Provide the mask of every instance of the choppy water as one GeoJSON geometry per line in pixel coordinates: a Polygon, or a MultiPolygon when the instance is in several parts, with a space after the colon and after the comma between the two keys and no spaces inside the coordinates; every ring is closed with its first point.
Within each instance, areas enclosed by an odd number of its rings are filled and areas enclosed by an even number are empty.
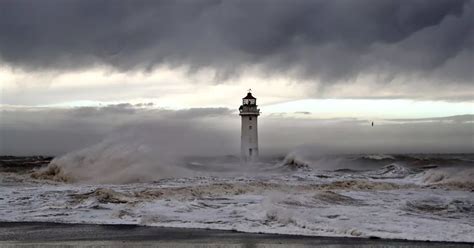
{"type": "Polygon", "coordinates": [[[13,163],[14,158],[3,158],[0,175],[0,221],[40,221],[74,223],[123,223],[155,226],[208,228],[256,232],[330,236],[345,236],[393,238],[420,240],[464,241],[474,242],[474,155],[356,155],[334,156],[302,156],[291,154],[283,158],[269,158],[252,165],[241,165],[236,158],[188,158],[179,165],[186,173],[144,182],[139,177],[132,183],[108,184],[75,180],[54,162],[44,169],[46,162],[40,158],[30,158],[28,164],[44,165],[42,169],[34,166],[23,169],[21,159],[13,163]]]}

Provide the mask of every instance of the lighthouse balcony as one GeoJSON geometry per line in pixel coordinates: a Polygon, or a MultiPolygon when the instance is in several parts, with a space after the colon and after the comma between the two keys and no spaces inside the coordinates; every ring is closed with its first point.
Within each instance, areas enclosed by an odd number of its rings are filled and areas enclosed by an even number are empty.
{"type": "Polygon", "coordinates": [[[240,115],[259,115],[260,113],[260,109],[258,109],[256,105],[252,106],[246,105],[241,105],[239,109],[240,115]]]}

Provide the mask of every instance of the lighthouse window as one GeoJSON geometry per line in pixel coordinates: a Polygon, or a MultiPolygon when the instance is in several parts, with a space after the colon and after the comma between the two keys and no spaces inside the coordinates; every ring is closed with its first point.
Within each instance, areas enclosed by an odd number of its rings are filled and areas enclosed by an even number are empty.
{"type": "Polygon", "coordinates": [[[249,120],[252,120],[252,117],[249,117],[249,120]]]}
{"type": "Polygon", "coordinates": [[[250,131],[252,128],[252,126],[249,126],[250,131]]]}

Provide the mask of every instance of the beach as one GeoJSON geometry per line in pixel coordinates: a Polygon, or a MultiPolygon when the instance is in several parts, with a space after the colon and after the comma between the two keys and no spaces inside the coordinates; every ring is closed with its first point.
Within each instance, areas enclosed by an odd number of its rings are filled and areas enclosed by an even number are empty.
{"type": "Polygon", "coordinates": [[[445,247],[474,247],[474,243],[432,242],[398,240],[382,239],[360,238],[326,237],[315,237],[292,235],[264,234],[189,228],[172,228],[152,227],[133,225],[102,225],[80,224],[67,224],[40,222],[0,222],[0,247],[31,247],[66,246],[93,247],[97,246],[104,247],[183,247],[445,247]]]}

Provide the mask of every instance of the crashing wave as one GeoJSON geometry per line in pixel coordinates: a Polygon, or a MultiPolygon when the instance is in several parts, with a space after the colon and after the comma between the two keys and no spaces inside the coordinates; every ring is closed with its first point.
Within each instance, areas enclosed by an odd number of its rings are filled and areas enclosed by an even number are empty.
{"type": "Polygon", "coordinates": [[[126,137],[119,136],[119,137],[105,140],[97,144],[78,151],[72,152],[60,157],[53,159],[46,168],[43,168],[33,173],[32,177],[39,179],[46,179],[67,182],[120,183],[130,183],[152,181],[157,179],[184,176],[188,175],[187,170],[177,165],[177,159],[174,159],[172,155],[162,154],[156,151],[149,145],[138,140],[131,142],[125,142],[126,137]]]}
{"type": "Polygon", "coordinates": [[[56,181],[61,182],[74,182],[74,177],[66,173],[63,168],[54,163],[50,163],[47,167],[42,168],[36,171],[31,174],[31,177],[35,179],[48,180],[56,181]]]}
{"type": "Polygon", "coordinates": [[[411,170],[410,170],[403,166],[395,163],[394,163],[387,165],[380,169],[374,172],[370,173],[372,178],[404,178],[412,173],[411,170]]]}
{"type": "Polygon", "coordinates": [[[377,155],[365,155],[361,157],[368,160],[395,160],[395,157],[391,155],[379,154],[377,155]]]}
{"type": "Polygon", "coordinates": [[[423,173],[422,178],[422,183],[430,185],[438,185],[456,189],[469,190],[474,190],[474,168],[464,167],[451,167],[449,168],[436,168],[430,169],[423,173]]]}
{"type": "Polygon", "coordinates": [[[131,201],[129,195],[128,197],[125,193],[121,193],[108,188],[98,188],[90,192],[80,194],[76,194],[72,195],[73,199],[80,202],[85,200],[88,199],[93,198],[100,203],[115,203],[113,204],[127,203],[131,201]]]}
{"type": "Polygon", "coordinates": [[[309,163],[304,160],[300,157],[293,153],[289,153],[284,159],[282,163],[282,165],[287,167],[291,169],[308,169],[309,167],[309,163]]]}

